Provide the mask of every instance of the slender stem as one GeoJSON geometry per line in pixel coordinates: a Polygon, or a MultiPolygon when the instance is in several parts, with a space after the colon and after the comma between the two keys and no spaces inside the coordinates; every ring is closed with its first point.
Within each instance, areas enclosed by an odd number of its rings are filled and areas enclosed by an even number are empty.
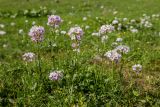
{"type": "MultiPolygon", "coordinates": [[[[123,57],[121,62],[122,62],[122,63],[120,67],[119,73],[120,81],[122,84],[123,75],[122,71],[124,63],[123,57]]],[[[122,55],[123,56],[123,52],[122,55]]]]}
{"type": "Polygon", "coordinates": [[[112,61],[112,79],[114,79],[114,61],[112,61]]]}
{"type": "Polygon", "coordinates": [[[41,62],[40,51],[40,47],[41,45],[38,41],[37,43],[38,47],[37,48],[38,62],[38,68],[40,76],[40,81],[42,79],[42,75],[41,62]]]}
{"type": "Polygon", "coordinates": [[[123,79],[123,75],[122,71],[123,67],[123,60],[122,63],[120,67],[119,74],[120,82],[122,83],[123,80],[121,79],[123,79]]]}
{"type": "Polygon", "coordinates": [[[54,39],[54,42],[55,42],[55,33],[54,33],[54,29],[51,29],[51,35],[53,36],[51,37],[50,46],[51,46],[52,65],[53,64],[53,67],[55,66],[55,60],[53,55],[53,42],[52,42],[52,38],[54,39]],[[53,38],[54,37],[54,38],[53,38]]]}

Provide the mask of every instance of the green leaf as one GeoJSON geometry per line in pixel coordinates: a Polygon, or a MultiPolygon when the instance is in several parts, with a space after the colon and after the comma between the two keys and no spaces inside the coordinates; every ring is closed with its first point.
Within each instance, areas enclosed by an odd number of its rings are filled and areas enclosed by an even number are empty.
{"type": "Polygon", "coordinates": [[[133,92],[134,96],[139,96],[139,92],[138,91],[134,91],[133,89],[133,92]]]}

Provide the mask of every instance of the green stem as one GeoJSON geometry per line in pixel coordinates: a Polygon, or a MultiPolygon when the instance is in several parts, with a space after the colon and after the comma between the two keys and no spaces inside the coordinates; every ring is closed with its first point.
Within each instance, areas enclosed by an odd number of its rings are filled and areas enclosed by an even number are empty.
{"type": "Polygon", "coordinates": [[[122,72],[123,66],[123,61],[120,67],[119,74],[121,84],[122,82],[123,76],[122,72]]]}
{"type": "Polygon", "coordinates": [[[114,79],[114,61],[112,61],[112,79],[114,79]]]}
{"type": "Polygon", "coordinates": [[[38,68],[40,76],[40,81],[42,79],[42,75],[41,62],[40,51],[40,47],[41,45],[38,41],[37,45],[38,45],[37,51],[38,59],[38,68]]]}

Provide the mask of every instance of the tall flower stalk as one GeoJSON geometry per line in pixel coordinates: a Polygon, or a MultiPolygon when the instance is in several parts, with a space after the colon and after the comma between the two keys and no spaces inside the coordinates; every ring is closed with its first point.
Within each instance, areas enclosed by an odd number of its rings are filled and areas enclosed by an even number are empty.
{"type": "MultiPolygon", "coordinates": [[[[57,40],[57,34],[55,33],[57,28],[58,28],[62,21],[61,17],[57,15],[50,15],[48,18],[48,20],[47,25],[51,27],[51,34],[53,37],[55,43],[53,43],[51,39],[51,41],[49,41],[49,45],[51,46],[51,53],[53,57],[53,46],[57,44],[55,44],[57,40]]],[[[54,67],[54,63],[55,63],[53,58],[53,65],[54,67]]]]}
{"type": "Polygon", "coordinates": [[[81,39],[83,35],[84,34],[82,29],[81,28],[77,26],[78,27],[74,27],[70,28],[69,33],[68,31],[68,36],[69,34],[71,41],[72,39],[72,45],[71,45],[73,49],[73,51],[80,52],[80,45],[81,39]]]}
{"type": "Polygon", "coordinates": [[[52,29],[51,30],[53,37],[54,35],[54,39],[56,42],[56,38],[57,38],[55,34],[55,30],[58,28],[62,21],[61,17],[57,15],[50,15],[48,18],[48,20],[47,25],[51,27],[52,29]]]}
{"type": "MultiPolygon", "coordinates": [[[[72,43],[71,46],[74,52],[75,52],[74,55],[75,53],[74,57],[73,62],[72,62],[75,68],[76,73],[78,69],[77,66],[78,58],[78,54],[80,51],[80,45],[81,39],[83,35],[84,34],[82,29],[78,26],[75,27],[71,27],[69,31],[68,32],[69,37],[70,37],[72,43]]],[[[73,77],[72,80],[72,87],[70,89],[70,93],[69,91],[70,95],[72,95],[74,90],[73,89],[73,77]]]]}
{"type": "Polygon", "coordinates": [[[112,62],[112,78],[114,78],[114,63],[117,63],[115,64],[119,63],[119,62],[122,57],[121,53],[120,55],[116,50],[111,50],[107,52],[103,55],[112,62]]]}
{"type": "Polygon", "coordinates": [[[76,53],[74,60],[74,64],[77,64],[75,63],[79,61],[77,61],[78,59],[77,60],[78,56],[77,58],[79,51],[80,53],[80,47],[81,39],[84,33],[82,29],[78,26],[74,27],[70,28],[70,29],[68,33],[69,36],[72,42],[71,46],[74,52],[76,52],[75,55],[76,53]]]}
{"type": "Polygon", "coordinates": [[[53,36],[54,36],[54,40],[55,42],[57,38],[55,34],[55,30],[58,28],[62,21],[61,17],[57,15],[50,15],[48,18],[48,20],[47,25],[51,27],[51,31],[53,36]]]}
{"type": "Polygon", "coordinates": [[[101,42],[104,43],[105,43],[105,42],[108,38],[107,34],[113,32],[114,30],[114,26],[110,25],[102,25],[99,30],[99,34],[101,38],[101,42]]]}
{"type": "Polygon", "coordinates": [[[42,73],[41,64],[40,49],[42,40],[43,42],[44,36],[44,31],[45,33],[44,27],[40,26],[35,26],[37,25],[33,26],[30,30],[29,35],[31,38],[31,40],[37,44],[37,52],[38,60],[37,64],[39,73],[40,75],[40,80],[42,77],[42,73]]]}
{"type": "MultiPolygon", "coordinates": [[[[102,49],[105,49],[106,47],[106,42],[108,38],[108,34],[114,31],[114,29],[115,31],[114,26],[110,25],[102,25],[99,30],[99,34],[101,41],[102,45],[101,43],[102,47],[102,49]]],[[[98,48],[98,53],[99,51],[99,46],[98,48]]]]}
{"type": "Polygon", "coordinates": [[[40,51],[41,43],[37,42],[37,50],[38,62],[38,68],[40,69],[38,69],[40,73],[40,79],[42,77],[42,73],[41,62],[40,51]]]}

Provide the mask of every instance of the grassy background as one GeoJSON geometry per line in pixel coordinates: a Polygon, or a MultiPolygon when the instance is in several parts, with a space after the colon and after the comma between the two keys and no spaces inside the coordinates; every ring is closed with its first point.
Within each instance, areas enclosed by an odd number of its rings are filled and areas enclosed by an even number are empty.
{"type": "Polygon", "coordinates": [[[160,66],[159,68],[160,60],[160,39],[159,34],[160,20],[158,19],[152,21],[153,25],[153,29],[141,29],[136,35],[128,31],[122,32],[115,32],[110,35],[110,40],[106,43],[105,48],[99,40],[95,37],[92,37],[90,33],[98,31],[101,25],[107,22],[108,23],[116,17],[126,17],[129,19],[138,19],[144,14],[150,15],[155,14],[159,14],[160,6],[160,0],[60,0],[59,4],[52,0],[29,0],[27,3],[27,0],[0,0],[0,11],[10,11],[15,13],[19,10],[32,9],[39,9],[40,6],[46,6],[47,9],[56,11],[55,14],[60,15],[64,21],[60,27],[60,30],[68,31],[70,27],[74,26],[76,24],[80,25],[83,29],[87,25],[91,26],[89,30],[84,30],[85,34],[82,40],[81,50],[82,52],[77,56],[72,52],[70,39],[67,36],[59,35],[57,40],[55,41],[53,36],[50,32],[50,27],[46,25],[47,21],[47,16],[39,17],[37,18],[21,16],[15,18],[8,18],[0,17],[0,23],[4,24],[5,28],[0,30],[4,30],[8,33],[4,36],[0,36],[0,98],[1,106],[45,106],[54,107],[69,106],[69,107],[77,105],[84,107],[88,106],[92,107],[104,105],[107,106],[153,106],[158,107],[160,104],[160,66]],[[101,55],[111,49],[111,43],[114,42],[117,37],[121,37],[125,40],[123,42],[131,48],[131,52],[126,56],[124,57],[125,61],[123,69],[124,82],[120,82],[118,74],[119,67],[122,63],[116,68],[114,78],[111,78],[112,66],[105,62],[94,62],[93,58],[96,54],[101,55]],[[43,78],[39,77],[40,73],[37,67],[36,61],[31,63],[25,63],[22,59],[22,55],[26,52],[37,52],[37,45],[32,42],[28,36],[28,32],[32,25],[33,20],[38,25],[44,26],[46,31],[45,36],[45,40],[40,48],[40,53],[42,64],[41,62],[43,78]],[[64,70],[64,79],[58,83],[50,81],[47,77],[52,69],[60,69],[64,70]],[[132,71],[132,67],[135,63],[139,63],[143,65],[143,70],[141,74],[137,76],[132,71]],[[52,43],[56,43],[58,47],[50,47],[48,40],[52,43]],[[18,34],[18,29],[23,29],[25,33],[22,35],[18,34]],[[97,21],[96,17],[103,18],[102,22],[97,21]],[[89,17],[87,21],[81,20],[85,16],[89,17]],[[78,62],[74,63],[75,55],[78,59],[78,62]],[[97,52],[97,46],[100,46],[101,51],[97,52]],[[9,25],[14,21],[15,26],[9,25]],[[29,21],[26,25],[24,20],[28,20],[29,21]],[[8,47],[4,49],[4,43],[8,47]],[[114,15],[115,11],[119,12],[114,15]],[[70,24],[67,22],[73,22],[70,24]],[[54,52],[51,52],[52,48],[54,52]],[[134,84],[135,81],[138,84],[134,84]]]}
{"type": "Polygon", "coordinates": [[[119,14],[117,15],[128,17],[135,17],[140,16],[145,13],[150,14],[159,12],[159,0],[149,0],[151,1],[145,0],[111,0],[113,1],[107,0],[85,0],[76,0],[78,1],[72,0],[59,0],[59,3],[54,2],[57,0],[28,0],[30,1],[24,0],[15,0],[17,1],[9,0],[0,0],[0,10],[3,11],[7,11],[5,10],[11,11],[15,11],[23,9],[36,9],[40,7],[41,6],[45,6],[50,9],[54,9],[61,15],[66,15],[70,12],[72,11],[72,6],[75,6],[74,11],[76,11],[79,13],[75,16],[84,15],[86,14],[82,11],[81,10],[85,4],[89,3],[89,8],[91,13],[96,16],[97,15],[103,15],[109,17],[110,17],[111,13],[108,11],[113,10],[115,10],[119,12],[119,14]],[[100,6],[104,6],[105,10],[104,8],[103,12],[101,8],[100,10],[100,6]]]}

